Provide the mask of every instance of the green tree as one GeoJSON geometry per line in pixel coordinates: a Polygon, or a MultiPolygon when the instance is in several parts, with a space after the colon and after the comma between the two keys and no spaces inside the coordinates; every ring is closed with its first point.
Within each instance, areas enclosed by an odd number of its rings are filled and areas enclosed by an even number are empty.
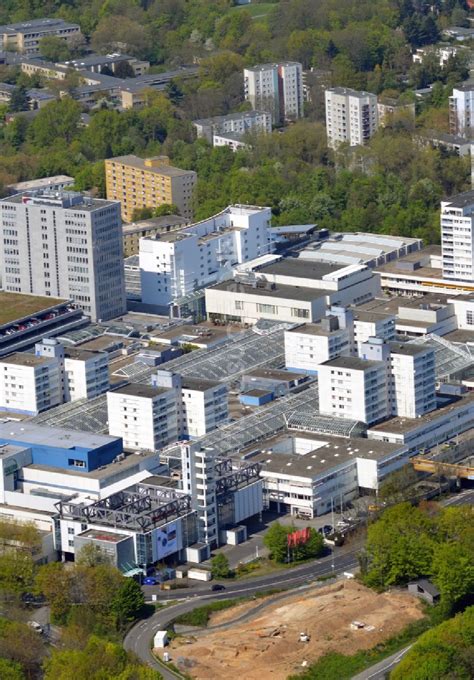
{"type": "Polygon", "coordinates": [[[50,35],[52,36],[46,36],[40,40],[38,45],[41,56],[54,63],[70,60],[71,56],[71,52],[66,41],[58,36],[50,35]]]}
{"type": "Polygon", "coordinates": [[[79,125],[81,113],[81,107],[77,102],[68,97],[65,97],[60,100],[48,103],[45,107],[41,109],[31,124],[28,131],[29,136],[34,146],[43,152],[45,148],[56,144],[62,146],[71,142],[78,134],[79,125]]]}
{"type": "Polygon", "coordinates": [[[222,552],[212,558],[211,563],[211,573],[214,578],[228,578],[231,574],[229,566],[229,561],[227,557],[222,552]]]}
{"type": "Polygon", "coordinates": [[[20,85],[13,90],[11,96],[9,104],[9,110],[12,112],[16,112],[25,111],[29,110],[29,105],[30,99],[28,95],[27,89],[24,85],[20,85]]]}
{"type": "MultiPolygon", "coordinates": [[[[19,664],[26,674],[30,677],[37,675],[45,650],[43,643],[38,634],[23,623],[9,621],[4,625],[0,631],[0,658],[14,662],[13,668],[15,668],[15,664],[19,664]]],[[[0,673],[1,680],[5,677],[0,673]]]]}
{"type": "Polygon", "coordinates": [[[139,584],[132,578],[126,578],[123,582],[111,603],[111,607],[117,618],[120,626],[137,618],[144,605],[145,601],[143,592],[139,584]]]}
{"type": "Polygon", "coordinates": [[[368,527],[366,549],[368,560],[368,570],[364,577],[365,582],[370,586],[385,587],[396,584],[402,584],[420,576],[430,574],[432,558],[436,544],[436,522],[418,508],[412,507],[410,503],[402,503],[386,510],[378,521],[368,527]]]}
{"type": "Polygon", "coordinates": [[[4,680],[25,680],[25,676],[22,670],[21,665],[17,663],[4,658],[0,658],[0,677],[4,680]]]}
{"type": "Polygon", "coordinates": [[[179,215],[180,213],[179,208],[174,204],[163,204],[153,210],[153,216],[158,217],[172,215],[179,215]]]}
{"type": "Polygon", "coordinates": [[[52,562],[40,567],[35,579],[35,588],[36,592],[43,594],[51,608],[51,613],[53,620],[63,623],[65,622],[72,603],[72,593],[71,595],[72,581],[71,574],[66,569],[63,563],[57,562],[52,562]]]}
{"type": "Polygon", "coordinates": [[[467,596],[474,593],[474,547],[463,542],[450,542],[439,545],[434,552],[432,567],[432,571],[436,584],[440,590],[442,602],[448,609],[467,596]]]}
{"type": "MultiPolygon", "coordinates": [[[[324,551],[324,537],[313,528],[309,528],[309,539],[304,543],[298,545],[292,549],[292,559],[296,561],[319,557],[324,551]]],[[[295,526],[291,528],[295,531],[295,526]]]]}
{"type": "Polygon", "coordinates": [[[4,598],[9,599],[13,597],[17,597],[23,593],[29,591],[33,585],[34,565],[31,555],[26,551],[8,551],[0,555],[0,593],[4,598]]]}
{"type": "Polygon", "coordinates": [[[471,680],[474,675],[474,658],[472,652],[474,645],[474,607],[470,607],[464,612],[424,633],[403,658],[399,665],[390,674],[391,680],[443,680],[449,678],[456,678],[456,680],[471,680]]]}
{"type": "Polygon", "coordinates": [[[161,675],[156,671],[141,666],[128,658],[126,653],[120,645],[102,639],[91,635],[84,650],[66,650],[54,649],[44,664],[44,680],[89,680],[161,680],[161,675]]]}
{"type": "Polygon", "coordinates": [[[90,543],[83,546],[76,556],[75,563],[79,566],[94,567],[103,564],[111,565],[111,560],[108,554],[99,546],[92,543],[90,543]]]}
{"type": "Polygon", "coordinates": [[[271,558],[278,562],[286,562],[288,552],[287,541],[287,536],[289,532],[288,527],[282,525],[278,522],[274,522],[269,528],[265,534],[264,539],[264,544],[270,552],[271,558]]]}
{"type": "Polygon", "coordinates": [[[122,61],[115,65],[115,70],[113,74],[118,78],[135,78],[135,73],[132,67],[128,61],[122,61]]]}

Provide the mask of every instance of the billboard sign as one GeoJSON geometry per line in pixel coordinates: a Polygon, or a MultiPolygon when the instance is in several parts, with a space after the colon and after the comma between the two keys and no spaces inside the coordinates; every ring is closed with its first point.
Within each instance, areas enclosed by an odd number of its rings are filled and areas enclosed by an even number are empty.
{"type": "Polygon", "coordinates": [[[153,538],[153,557],[154,561],[158,561],[178,551],[182,547],[181,534],[181,526],[179,522],[173,522],[155,530],[153,538]]]}

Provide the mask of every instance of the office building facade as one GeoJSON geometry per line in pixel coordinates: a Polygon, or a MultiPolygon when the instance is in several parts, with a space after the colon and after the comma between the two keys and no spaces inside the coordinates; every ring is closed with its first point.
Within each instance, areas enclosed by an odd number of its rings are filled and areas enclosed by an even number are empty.
{"type": "Polygon", "coordinates": [[[4,289],[13,292],[72,299],[95,321],[112,319],[126,311],[124,281],[120,206],[119,202],[88,198],[74,192],[37,191],[19,194],[0,201],[2,278],[4,289]]]}

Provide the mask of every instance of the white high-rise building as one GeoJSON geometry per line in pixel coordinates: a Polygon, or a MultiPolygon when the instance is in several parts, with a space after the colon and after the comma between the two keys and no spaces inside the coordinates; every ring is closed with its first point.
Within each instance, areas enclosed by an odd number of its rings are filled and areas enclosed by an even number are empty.
{"type": "Polygon", "coordinates": [[[471,140],[474,129],[474,86],[471,84],[463,84],[453,89],[453,93],[449,98],[449,113],[450,129],[453,134],[465,137],[471,140]]]}
{"type": "Polygon", "coordinates": [[[142,302],[166,310],[172,301],[231,276],[233,267],[271,252],[270,230],[271,210],[267,208],[239,205],[233,205],[211,218],[191,225],[178,231],[140,239],[139,259],[141,280],[142,302]]]}
{"type": "Polygon", "coordinates": [[[31,416],[63,403],[63,382],[60,364],[55,357],[37,356],[27,353],[15,353],[0,360],[0,410],[24,414],[31,416]]]}
{"type": "Polygon", "coordinates": [[[389,341],[395,339],[396,325],[396,316],[391,314],[387,314],[362,310],[354,308],[354,342],[356,353],[360,355],[362,346],[369,338],[374,337],[389,341]]]}
{"type": "Polygon", "coordinates": [[[193,508],[198,514],[198,538],[200,542],[211,545],[218,544],[218,528],[216,486],[216,462],[214,452],[206,449],[202,449],[198,443],[190,443],[181,446],[182,466],[182,483],[183,491],[191,496],[193,508]]]}
{"type": "Polygon", "coordinates": [[[364,360],[357,357],[345,357],[341,356],[321,364],[318,369],[319,395],[319,411],[323,414],[341,418],[356,420],[369,424],[376,423],[388,417],[389,413],[389,395],[387,375],[387,365],[385,361],[364,360]]]}
{"type": "Polygon", "coordinates": [[[312,324],[307,324],[285,331],[284,337],[285,341],[285,365],[288,370],[301,371],[313,374],[318,373],[319,365],[338,356],[350,356],[352,347],[351,336],[351,330],[347,328],[340,328],[337,318],[332,315],[322,319],[320,323],[312,324]]]}
{"type": "Polygon", "coordinates": [[[474,281],[474,236],[473,222],[474,200],[474,190],[463,193],[441,202],[441,234],[443,278],[470,282],[474,281]]]}
{"type": "Polygon", "coordinates": [[[181,400],[180,411],[181,415],[180,436],[191,439],[201,437],[216,427],[228,421],[228,393],[227,386],[212,381],[183,378],[181,386],[181,400]]]}
{"type": "Polygon", "coordinates": [[[366,144],[379,127],[378,117],[377,96],[367,92],[340,87],[336,87],[325,90],[326,118],[326,128],[329,147],[334,148],[345,142],[352,146],[366,144]]]}
{"type": "Polygon", "coordinates": [[[435,366],[434,349],[407,343],[390,343],[390,383],[391,411],[393,415],[410,418],[416,418],[436,409],[435,378],[435,366]]]}
{"type": "Polygon", "coordinates": [[[72,299],[95,321],[112,319],[126,311],[123,264],[121,219],[119,202],[88,198],[79,193],[64,191],[55,192],[44,190],[19,194],[0,200],[1,258],[1,275],[4,289],[8,291],[72,299]]]}
{"type": "Polygon", "coordinates": [[[297,62],[285,62],[277,64],[261,64],[244,70],[244,87],[245,97],[251,104],[254,110],[269,111],[272,115],[273,123],[277,125],[289,120],[294,120],[303,116],[304,97],[303,86],[303,76],[302,65],[297,62]]]}
{"type": "Polygon", "coordinates": [[[73,348],[69,348],[65,351],[64,364],[64,375],[65,401],[74,401],[78,399],[92,399],[104,393],[109,389],[108,354],[105,352],[94,352],[73,348]]]}
{"type": "Polygon", "coordinates": [[[178,408],[175,388],[157,387],[139,384],[130,384],[116,390],[107,392],[107,399],[109,434],[122,437],[124,447],[133,449],[156,450],[178,439],[178,408]]]}

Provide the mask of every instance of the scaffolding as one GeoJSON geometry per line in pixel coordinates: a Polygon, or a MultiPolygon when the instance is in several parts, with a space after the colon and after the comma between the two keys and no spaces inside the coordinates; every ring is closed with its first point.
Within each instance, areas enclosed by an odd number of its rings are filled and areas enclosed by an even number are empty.
{"type": "Polygon", "coordinates": [[[55,506],[61,518],[77,520],[91,524],[96,524],[135,531],[146,532],[166,522],[171,518],[178,518],[192,512],[191,497],[187,495],[179,495],[168,488],[147,487],[143,485],[138,492],[126,491],[120,491],[106,498],[90,504],[76,504],[71,501],[59,501],[55,506]]]}

